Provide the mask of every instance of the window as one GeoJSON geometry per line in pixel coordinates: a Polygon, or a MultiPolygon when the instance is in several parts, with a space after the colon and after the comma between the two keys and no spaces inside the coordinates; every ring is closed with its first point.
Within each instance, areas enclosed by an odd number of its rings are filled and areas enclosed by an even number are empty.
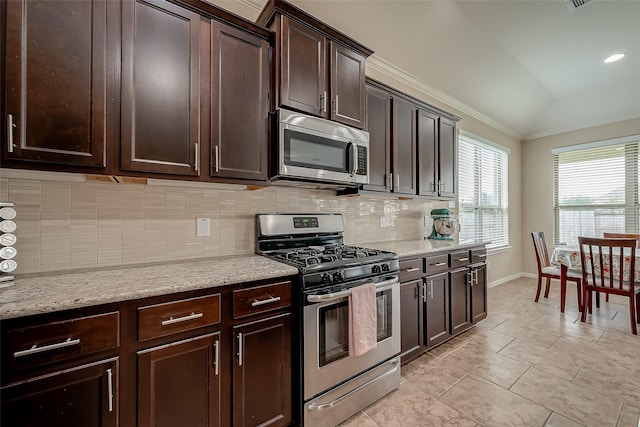
{"type": "Polygon", "coordinates": [[[459,200],[461,229],[460,234],[460,240],[488,241],[488,249],[508,246],[509,242],[508,229],[508,150],[480,141],[475,137],[461,134],[459,138],[458,160],[459,182],[459,200]]]}
{"type": "Polygon", "coordinates": [[[636,136],[552,150],[554,158],[554,244],[578,245],[577,236],[601,237],[603,232],[618,232],[639,233],[639,209],[638,176],[640,167],[639,154],[639,138],[636,136]]]}

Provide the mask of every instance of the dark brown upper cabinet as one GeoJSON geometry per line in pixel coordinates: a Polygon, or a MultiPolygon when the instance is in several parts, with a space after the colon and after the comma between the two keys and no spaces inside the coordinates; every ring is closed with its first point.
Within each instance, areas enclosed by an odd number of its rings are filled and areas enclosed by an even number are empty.
{"type": "Polygon", "coordinates": [[[200,129],[200,15],[163,0],[122,1],[122,79],[121,120],[121,168],[125,170],[181,175],[199,175],[200,129]]]}
{"type": "Polygon", "coordinates": [[[419,195],[434,196],[442,199],[447,198],[455,198],[456,194],[457,160],[455,121],[448,119],[427,111],[420,110],[418,114],[418,153],[419,195]]]}
{"type": "Polygon", "coordinates": [[[285,106],[299,111],[333,120],[359,128],[364,128],[366,115],[365,72],[365,59],[374,52],[364,46],[292,5],[282,0],[269,0],[257,20],[258,24],[267,26],[276,32],[275,55],[274,61],[276,97],[273,107],[285,106]]]}
{"type": "Polygon", "coordinates": [[[393,118],[393,128],[392,145],[393,151],[392,184],[393,192],[401,194],[413,195],[417,194],[416,171],[417,164],[416,159],[416,125],[417,109],[415,105],[411,103],[395,97],[392,102],[393,118]]]}
{"type": "Polygon", "coordinates": [[[4,2],[6,23],[4,58],[5,63],[3,137],[5,158],[19,160],[98,167],[105,167],[107,81],[107,63],[109,58],[107,44],[107,19],[117,15],[117,4],[109,1],[48,1],[23,0],[4,2]]]}
{"type": "Polygon", "coordinates": [[[365,129],[369,132],[369,184],[362,187],[366,190],[383,191],[390,191],[392,186],[391,179],[391,100],[389,93],[367,84],[366,90],[367,112],[367,117],[365,129]]]}
{"type": "Polygon", "coordinates": [[[219,177],[263,180],[267,180],[268,154],[267,148],[268,138],[269,86],[269,46],[267,40],[212,20],[211,25],[211,152],[211,177],[219,177]]]}

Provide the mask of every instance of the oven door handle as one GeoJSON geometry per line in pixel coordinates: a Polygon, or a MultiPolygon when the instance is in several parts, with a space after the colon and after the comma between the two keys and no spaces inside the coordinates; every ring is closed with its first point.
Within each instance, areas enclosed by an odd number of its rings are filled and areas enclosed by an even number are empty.
{"type": "Polygon", "coordinates": [[[373,383],[385,377],[394,373],[398,370],[400,365],[398,360],[396,358],[386,363],[394,364],[392,368],[383,374],[367,382],[348,392],[334,400],[330,402],[322,404],[312,404],[307,408],[311,411],[319,411],[331,408],[337,405],[344,400],[363,389],[369,386],[373,383]]]}
{"type": "MultiPolygon", "coordinates": [[[[311,295],[307,295],[307,301],[313,303],[317,303],[330,301],[342,298],[347,297],[351,294],[351,288],[346,290],[327,294],[311,295]]],[[[399,283],[398,279],[394,277],[394,279],[382,281],[376,285],[376,292],[385,291],[392,288],[395,284],[399,283]]]]}

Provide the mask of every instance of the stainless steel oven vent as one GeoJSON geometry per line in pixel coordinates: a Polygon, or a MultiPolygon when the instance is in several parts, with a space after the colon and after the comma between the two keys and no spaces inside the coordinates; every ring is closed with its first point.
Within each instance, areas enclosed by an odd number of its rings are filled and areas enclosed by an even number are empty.
{"type": "Polygon", "coordinates": [[[570,11],[572,11],[590,2],[592,0],[565,0],[565,3],[570,11]]]}

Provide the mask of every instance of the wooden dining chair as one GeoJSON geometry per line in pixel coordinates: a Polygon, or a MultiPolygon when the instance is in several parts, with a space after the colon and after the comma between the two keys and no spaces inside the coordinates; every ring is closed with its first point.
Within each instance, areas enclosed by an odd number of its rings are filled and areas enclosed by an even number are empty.
{"type": "Polygon", "coordinates": [[[629,297],[630,320],[632,334],[637,335],[636,319],[640,317],[640,288],[636,284],[636,271],[635,260],[636,242],[632,239],[578,237],[579,242],[582,270],[582,290],[584,304],[582,308],[581,322],[586,322],[587,311],[591,312],[592,306],[592,292],[598,292],[629,297]]]}
{"type": "MultiPolygon", "coordinates": [[[[550,287],[550,283],[551,279],[556,279],[561,281],[560,311],[564,314],[566,297],[566,282],[562,283],[561,271],[559,267],[555,266],[550,263],[548,249],[543,232],[532,232],[531,234],[534,246],[536,257],[538,273],[538,278],[535,302],[538,302],[541,293],[542,279],[544,278],[546,282],[544,297],[548,298],[550,287]]],[[[582,276],[579,272],[572,270],[568,270],[566,279],[576,283],[578,303],[579,308],[582,309],[582,295],[581,282],[582,276]]]]}
{"type": "MultiPolygon", "coordinates": [[[[640,248],[640,234],[628,233],[616,233],[604,232],[603,235],[604,238],[631,238],[636,239],[636,248],[640,248]]],[[[606,302],[609,302],[609,294],[606,294],[606,302]]]]}

